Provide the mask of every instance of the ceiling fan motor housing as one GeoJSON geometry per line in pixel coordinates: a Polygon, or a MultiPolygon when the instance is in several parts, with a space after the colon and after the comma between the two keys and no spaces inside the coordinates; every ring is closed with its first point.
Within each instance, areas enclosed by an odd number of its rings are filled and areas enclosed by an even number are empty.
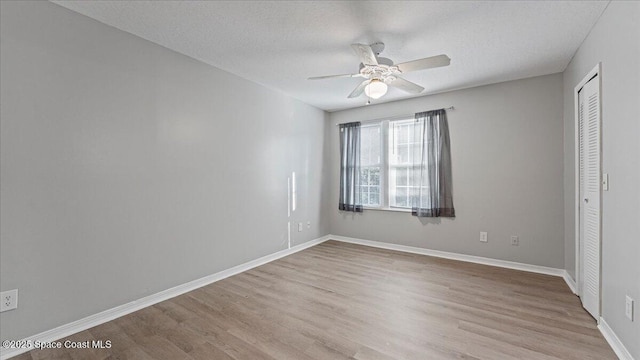
{"type": "Polygon", "coordinates": [[[361,63],[359,68],[359,72],[364,78],[369,79],[377,79],[382,81],[388,84],[396,79],[396,75],[400,74],[401,72],[398,67],[393,65],[393,61],[387,58],[381,57],[377,57],[378,65],[366,65],[361,63]]]}

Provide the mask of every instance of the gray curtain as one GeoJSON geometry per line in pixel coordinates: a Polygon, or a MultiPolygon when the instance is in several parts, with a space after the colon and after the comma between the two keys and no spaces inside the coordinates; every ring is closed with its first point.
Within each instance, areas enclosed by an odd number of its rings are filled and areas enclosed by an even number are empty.
{"type": "Polygon", "coordinates": [[[450,142],[447,118],[445,109],[415,113],[414,136],[414,142],[422,146],[414,146],[412,177],[413,190],[412,199],[412,215],[420,217],[455,217],[452,195],[452,180],[450,142]]]}
{"type": "Polygon", "coordinates": [[[340,125],[339,129],[340,133],[340,187],[339,210],[357,212],[362,212],[363,210],[361,199],[360,184],[360,122],[353,122],[340,125]]]}

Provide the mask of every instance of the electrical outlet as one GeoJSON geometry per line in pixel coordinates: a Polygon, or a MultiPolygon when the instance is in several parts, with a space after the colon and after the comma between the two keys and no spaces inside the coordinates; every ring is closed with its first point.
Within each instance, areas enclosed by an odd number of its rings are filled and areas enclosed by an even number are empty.
{"type": "Polygon", "coordinates": [[[307,228],[310,229],[311,227],[311,222],[309,221],[307,221],[307,228]]]}
{"type": "Polygon", "coordinates": [[[633,321],[633,308],[634,300],[630,297],[627,294],[626,298],[625,307],[625,315],[629,320],[633,321]]]}
{"type": "Polygon", "coordinates": [[[488,233],[486,232],[480,232],[480,242],[488,242],[488,233]]]}
{"type": "Polygon", "coordinates": [[[0,312],[16,309],[18,305],[18,288],[13,290],[5,291],[0,293],[1,302],[0,303],[0,312]]]}
{"type": "Polygon", "coordinates": [[[303,230],[303,223],[301,222],[299,222],[298,227],[298,232],[302,232],[303,230]]]}
{"type": "Polygon", "coordinates": [[[511,236],[511,245],[516,246],[520,245],[519,244],[519,237],[517,236],[511,236]]]}

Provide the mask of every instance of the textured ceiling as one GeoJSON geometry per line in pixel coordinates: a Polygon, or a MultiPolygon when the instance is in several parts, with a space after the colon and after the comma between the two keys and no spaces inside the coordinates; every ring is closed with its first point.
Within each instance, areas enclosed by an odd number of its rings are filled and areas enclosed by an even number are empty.
{"type": "Polygon", "coordinates": [[[378,103],[439,92],[559,72],[563,70],[606,6],[608,1],[343,1],[54,1],[65,7],[250,80],[281,91],[305,102],[328,111],[363,106],[367,98],[346,99],[362,79],[350,78],[309,81],[307,77],[358,72],[359,62],[349,44],[382,41],[387,45],[382,55],[397,63],[445,53],[452,59],[450,66],[405,74],[405,78],[426,88],[421,95],[410,95],[394,88],[374,103],[378,103]]]}

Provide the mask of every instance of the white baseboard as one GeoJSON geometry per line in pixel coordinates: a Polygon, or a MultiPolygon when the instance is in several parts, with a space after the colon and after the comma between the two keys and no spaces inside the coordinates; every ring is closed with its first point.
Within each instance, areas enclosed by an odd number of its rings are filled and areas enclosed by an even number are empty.
{"type": "Polygon", "coordinates": [[[575,281],[574,281],[566,270],[564,270],[563,278],[568,286],[572,292],[572,293],[577,295],[576,285],[575,281]]]}
{"type": "Polygon", "coordinates": [[[330,239],[338,241],[392,250],[431,256],[475,263],[536,273],[563,277],[565,270],[561,269],[528,264],[475,256],[416,247],[395,244],[334,235],[329,235],[330,239]]]}
{"type": "MultiPolygon", "coordinates": [[[[260,258],[239,265],[174,287],[116,307],[107,310],[35,335],[22,339],[27,342],[52,342],[123,316],[144,308],[180,295],[237,274],[292,254],[329,240],[331,236],[324,236],[260,258]]],[[[10,349],[0,348],[0,360],[4,360],[31,350],[33,348],[21,349],[10,349]]]]}
{"type": "MultiPolygon", "coordinates": [[[[575,292],[575,284],[564,269],[553,268],[508,261],[469,255],[387,243],[334,235],[328,235],[248,262],[190,282],[180,285],[84,318],[38,334],[28,337],[22,340],[34,342],[51,342],[85,330],[177,296],[245,271],[322,243],[328,240],[332,240],[386,249],[450,259],[512,269],[530,272],[563,277],[571,290],[575,292]]],[[[599,328],[621,359],[633,359],[603,319],[599,328]],[[616,349],[623,349],[629,357],[622,357],[616,349]],[[615,340],[618,347],[614,346],[610,337],[615,340]],[[605,326],[608,331],[605,335],[605,326]]],[[[0,351],[0,360],[4,360],[28,351],[32,349],[2,349],[0,351]]]]}
{"type": "MultiPolygon", "coordinates": [[[[570,276],[566,270],[514,262],[481,257],[415,247],[373,241],[334,235],[329,235],[330,239],[338,241],[368,246],[392,250],[463,261],[512,269],[562,277],[572,292],[576,295],[576,287],[575,282],[570,276]]],[[[614,351],[621,360],[635,360],[617,336],[601,316],[598,326],[598,328],[614,351]]]]}
{"type": "Polygon", "coordinates": [[[600,317],[598,328],[606,340],[612,348],[620,360],[634,360],[633,357],[620,340],[604,319],[605,318],[600,317]]]}

